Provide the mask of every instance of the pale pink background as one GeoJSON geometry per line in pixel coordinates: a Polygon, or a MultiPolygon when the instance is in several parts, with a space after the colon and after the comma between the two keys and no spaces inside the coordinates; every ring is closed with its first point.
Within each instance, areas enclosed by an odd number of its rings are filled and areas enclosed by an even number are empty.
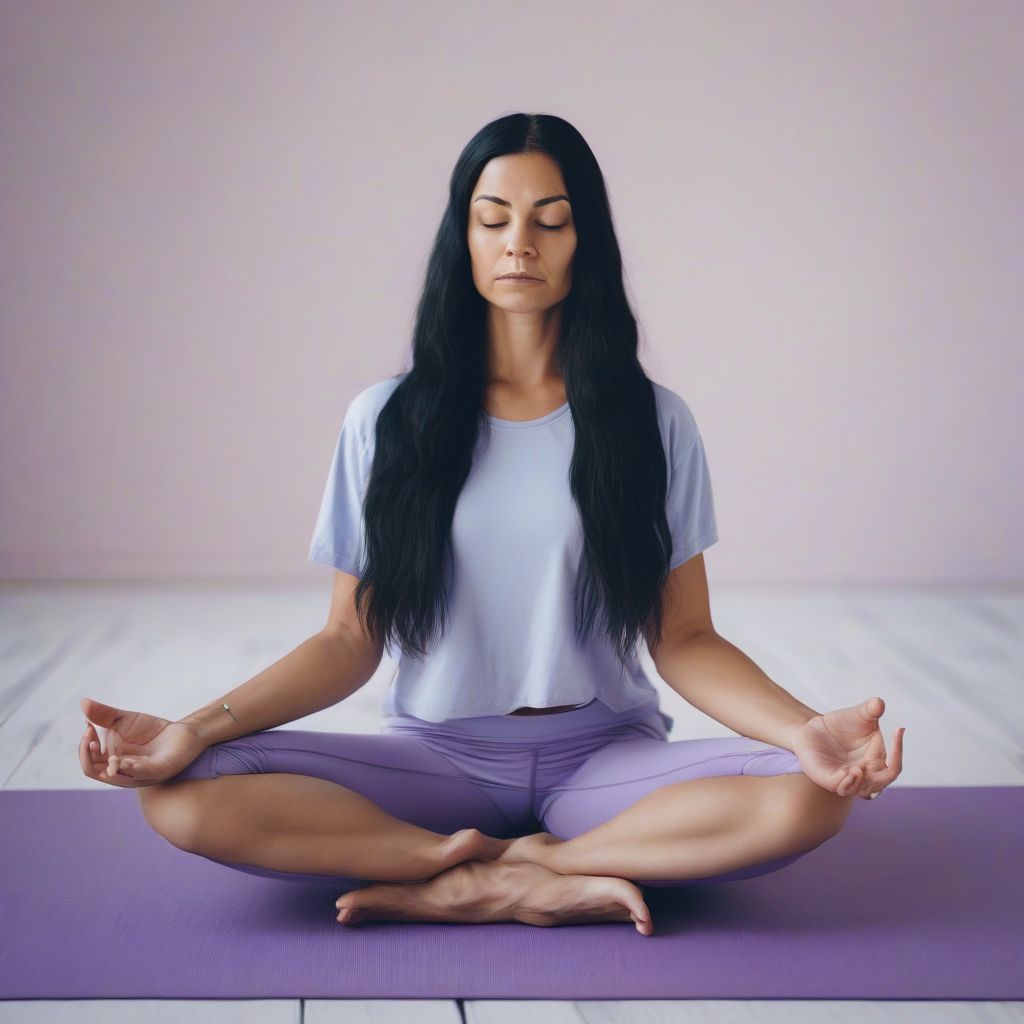
{"type": "Polygon", "coordinates": [[[722,541],[707,553],[709,572],[724,581],[1018,583],[1022,577],[1022,427],[1024,5],[1015,2],[525,3],[504,6],[448,3],[4,2],[0,6],[0,371],[0,576],[6,579],[300,579],[330,573],[305,557],[345,403],[361,388],[405,367],[413,309],[455,156],[479,126],[512,110],[554,112],[571,120],[590,142],[606,174],[650,374],[686,396],[701,427],[710,459],[722,541]]]}

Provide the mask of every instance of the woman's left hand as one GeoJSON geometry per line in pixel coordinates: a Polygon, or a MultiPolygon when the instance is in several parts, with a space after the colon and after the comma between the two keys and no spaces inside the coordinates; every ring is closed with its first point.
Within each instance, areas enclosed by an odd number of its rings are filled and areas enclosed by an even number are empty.
{"type": "Polygon", "coordinates": [[[901,774],[904,727],[896,730],[891,764],[886,764],[886,753],[879,723],[886,707],[881,697],[872,697],[857,705],[825,713],[807,722],[793,733],[792,746],[806,775],[828,791],[844,796],[853,794],[869,800],[895,780],[901,774]]]}

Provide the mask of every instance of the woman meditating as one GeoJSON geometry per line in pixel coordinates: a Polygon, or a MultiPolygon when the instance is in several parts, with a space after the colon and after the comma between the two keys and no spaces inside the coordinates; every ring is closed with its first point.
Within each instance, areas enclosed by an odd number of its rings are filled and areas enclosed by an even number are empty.
{"type": "Polygon", "coordinates": [[[78,749],[83,773],[109,785],[136,788],[146,822],[176,847],[237,869],[270,877],[337,882],[339,923],[364,920],[517,921],[538,925],[600,920],[632,921],[644,936],[654,929],[641,888],[751,878],[786,866],[838,833],[856,797],[872,799],[901,773],[902,729],[896,731],[891,765],[880,733],[881,697],[822,714],[792,696],[713,628],[702,552],[718,539],[705,445],[683,397],[647,377],[637,358],[638,329],[624,290],[621,258],[601,170],[583,137],[556,116],[513,114],[485,126],[459,155],[417,308],[410,369],[364,389],[347,405],[308,555],[336,569],[325,627],[250,681],[176,722],[83,699],[87,727],[78,749]],[[373,677],[385,652],[398,661],[377,735],[276,728],[343,701],[373,677]],[[645,642],[659,676],[687,701],[737,733],[736,737],[668,740],[671,724],[637,658],[645,642]]]}

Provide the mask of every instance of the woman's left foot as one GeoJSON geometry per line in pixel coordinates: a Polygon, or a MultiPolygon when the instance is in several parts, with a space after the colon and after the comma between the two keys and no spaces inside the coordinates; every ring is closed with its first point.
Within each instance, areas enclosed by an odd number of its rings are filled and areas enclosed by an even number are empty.
{"type": "Polygon", "coordinates": [[[625,879],[611,876],[562,875],[528,862],[468,861],[449,869],[422,883],[381,883],[348,892],[337,900],[339,923],[352,925],[364,919],[466,922],[518,921],[541,926],[597,921],[633,921],[640,934],[652,934],[651,916],[638,886],[625,879]]]}

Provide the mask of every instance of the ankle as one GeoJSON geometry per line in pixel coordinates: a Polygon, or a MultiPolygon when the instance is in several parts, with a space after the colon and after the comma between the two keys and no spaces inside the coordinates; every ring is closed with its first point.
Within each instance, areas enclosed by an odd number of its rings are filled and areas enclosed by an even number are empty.
{"type": "Polygon", "coordinates": [[[509,859],[513,861],[522,860],[541,866],[551,872],[562,874],[571,873],[564,864],[564,851],[565,841],[549,833],[542,831],[519,838],[515,842],[520,845],[513,848],[509,859]]]}
{"type": "Polygon", "coordinates": [[[476,828],[460,829],[448,836],[442,836],[430,846],[428,855],[430,863],[435,865],[435,871],[439,872],[455,866],[464,862],[476,859],[479,853],[482,835],[476,828]]]}

